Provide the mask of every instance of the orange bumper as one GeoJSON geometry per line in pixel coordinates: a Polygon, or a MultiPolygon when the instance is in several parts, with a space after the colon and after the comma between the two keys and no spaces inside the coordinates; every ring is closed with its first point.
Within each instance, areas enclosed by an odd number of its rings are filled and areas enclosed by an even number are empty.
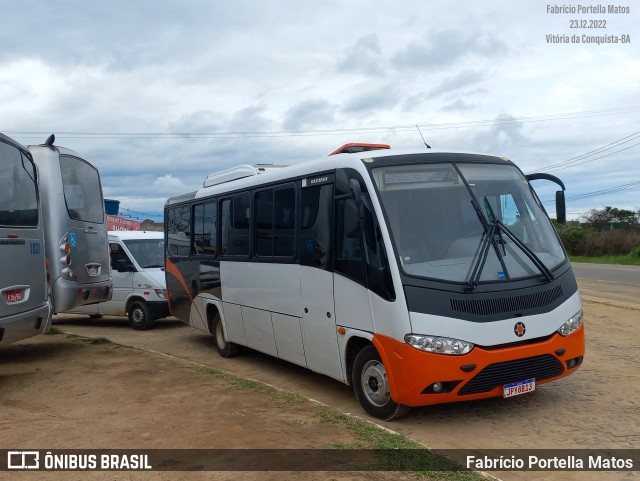
{"type": "Polygon", "coordinates": [[[585,330],[584,325],[566,338],[556,333],[549,339],[536,343],[505,348],[488,350],[476,347],[468,354],[460,356],[443,355],[421,351],[407,344],[382,335],[375,335],[373,342],[381,356],[387,372],[391,396],[395,402],[410,406],[419,406],[503,396],[503,383],[519,381],[535,377],[537,385],[559,379],[576,371],[581,363],[585,350],[585,330]],[[436,393],[430,387],[436,382],[441,382],[445,387],[444,392],[436,393]],[[568,367],[569,360],[579,359],[575,367],[568,367]],[[504,363],[499,366],[494,366],[498,363],[504,363]]]}

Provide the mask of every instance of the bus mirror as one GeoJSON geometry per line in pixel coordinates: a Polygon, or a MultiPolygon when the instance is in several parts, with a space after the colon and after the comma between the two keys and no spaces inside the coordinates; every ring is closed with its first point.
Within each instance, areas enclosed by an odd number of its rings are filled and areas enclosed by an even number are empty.
{"type": "Polygon", "coordinates": [[[559,224],[564,224],[566,221],[566,208],[564,190],[560,190],[556,192],[556,219],[559,224]]]}

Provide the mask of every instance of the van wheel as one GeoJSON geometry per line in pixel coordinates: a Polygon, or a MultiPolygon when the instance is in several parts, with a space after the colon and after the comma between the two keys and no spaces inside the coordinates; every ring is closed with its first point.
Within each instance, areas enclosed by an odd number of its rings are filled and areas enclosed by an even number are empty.
{"type": "Polygon", "coordinates": [[[153,325],[153,320],[148,305],[143,301],[135,301],[130,306],[128,312],[128,317],[131,327],[136,330],[145,330],[150,329],[153,325]]]}
{"type": "Polygon", "coordinates": [[[382,362],[379,353],[372,344],[359,351],[353,363],[352,376],[353,388],[357,399],[366,412],[374,417],[388,421],[402,417],[410,411],[410,407],[394,402],[390,395],[390,391],[385,367],[382,362]]]}
{"type": "Polygon", "coordinates": [[[240,346],[227,340],[224,331],[223,325],[219,314],[216,315],[213,321],[213,331],[217,350],[220,355],[225,358],[235,357],[240,352],[240,346]]]}

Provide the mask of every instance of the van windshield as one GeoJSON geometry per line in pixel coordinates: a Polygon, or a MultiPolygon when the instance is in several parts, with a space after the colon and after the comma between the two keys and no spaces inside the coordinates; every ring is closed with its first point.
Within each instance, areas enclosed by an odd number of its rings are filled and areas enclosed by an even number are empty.
{"type": "Polygon", "coordinates": [[[164,267],[164,239],[133,239],[123,241],[127,248],[141,268],[145,269],[150,268],[157,268],[164,267]]]}
{"type": "Polygon", "coordinates": [[[565,260],[565,254],[553,227],[526,180],[517,168],[512,165],[461,163],[399,165],[374,169],[372,173],[393,235],[400,264],[406,273],[415,276],[465,283],[507,281],[543,275],[549,276],[551,271],[565,260]]]}

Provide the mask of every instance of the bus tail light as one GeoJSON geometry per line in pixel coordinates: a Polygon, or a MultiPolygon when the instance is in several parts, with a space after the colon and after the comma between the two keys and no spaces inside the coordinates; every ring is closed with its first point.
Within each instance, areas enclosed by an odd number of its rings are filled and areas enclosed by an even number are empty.
{"type": "Polygon", "coordinates": [[[69,244],[67,239],[65,238],[63,243],[58,247],[60,247],[60,251],[65,254],[69,254],[70,252],[70,244],[69,244]]]}

